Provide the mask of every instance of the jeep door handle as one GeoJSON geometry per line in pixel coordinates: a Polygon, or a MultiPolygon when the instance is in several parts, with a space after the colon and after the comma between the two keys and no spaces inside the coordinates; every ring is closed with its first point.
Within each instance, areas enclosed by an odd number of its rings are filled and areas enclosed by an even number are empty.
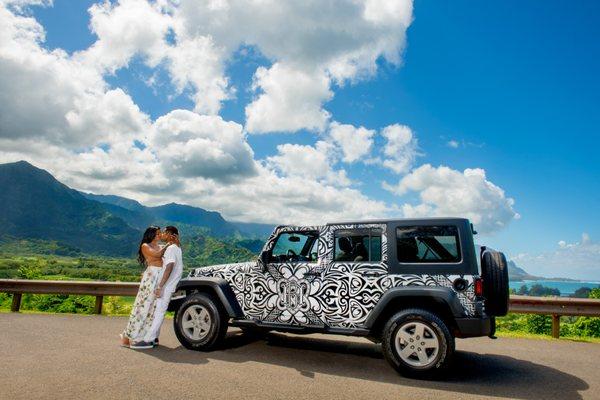
{"type": "Polygon", "coordinates": [[[362,274],[364,275],[362,276],[367,277],[380,277],[385,275],[385,273],[381,272],[366,272],[362,274]]]}

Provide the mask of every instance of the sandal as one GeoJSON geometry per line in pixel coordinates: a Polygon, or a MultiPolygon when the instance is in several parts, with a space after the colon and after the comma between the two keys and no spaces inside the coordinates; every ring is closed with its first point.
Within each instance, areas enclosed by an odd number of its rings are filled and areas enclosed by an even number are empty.
{"type": "Polygon", "coordinates": [[[126,344],[123,343],[123,341],[125,338],[123,334],[121,334],[123,333],[119,334],[120,340],[121,338],[120,346],[123,347],[130,348],[130,343],[126,344]]]}

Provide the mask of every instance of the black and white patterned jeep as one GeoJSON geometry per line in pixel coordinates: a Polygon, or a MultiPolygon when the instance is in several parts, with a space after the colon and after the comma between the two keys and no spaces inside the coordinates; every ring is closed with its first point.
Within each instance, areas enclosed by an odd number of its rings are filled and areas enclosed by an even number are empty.
{"type": "Polygon", "coordinates": [[[219,345],[229,326],[237,326],[247,331],[274,330],[298,333],[325,333],[364,336],[381,343],[386,358],[400,373],[419,377],[432,375],[444,369],[453,357],[455,337],[493,336],[495,328],[494,316],[506,314],[508,306],[508,281],[506,261],[503,254],[483,247],[477,252],[473,238],[473,228],[468,220],[456,218],[374,221],[327,224],[323,226],[279,226],[274,230],[256,261],[196,268],[178,284],[179,298],[173,300],[171,306],[176,312],[174,323],[176,335],[184,346],[190,349],[208,351],[219,345]]]}

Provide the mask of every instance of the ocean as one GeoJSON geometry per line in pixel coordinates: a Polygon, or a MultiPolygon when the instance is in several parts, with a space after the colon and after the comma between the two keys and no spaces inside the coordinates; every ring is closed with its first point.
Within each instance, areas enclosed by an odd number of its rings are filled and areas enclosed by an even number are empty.
{"type": "Polygon", "coordinates": [[[509,283],[510,288],[517,290],[522,286],[526,285],[529,289],[532,285],[539,284],[546,287],[559,289],[561,296],[569,296],[573,294],[576,290],[582,287],[595,288],[600,287],[600,282],[590,282],[568,281],[533,280],[513,281],[511,280],[509,283]]]}

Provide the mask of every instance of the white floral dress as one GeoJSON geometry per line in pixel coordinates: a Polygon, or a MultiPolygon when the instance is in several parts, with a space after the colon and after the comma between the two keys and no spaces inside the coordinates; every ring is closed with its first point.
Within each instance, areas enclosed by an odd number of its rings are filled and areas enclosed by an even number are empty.
{"type": "Polygon", "coordinates": [[[133,342],[142,341],[147,332],[152,325],[154,319],[154,315],[156,307],[156,299],[155,290],[162,275],[163,267],[152,266],[148,266],[144,272],[140,285],[129,319],[128,323],[123,335],[133,342]]]}

